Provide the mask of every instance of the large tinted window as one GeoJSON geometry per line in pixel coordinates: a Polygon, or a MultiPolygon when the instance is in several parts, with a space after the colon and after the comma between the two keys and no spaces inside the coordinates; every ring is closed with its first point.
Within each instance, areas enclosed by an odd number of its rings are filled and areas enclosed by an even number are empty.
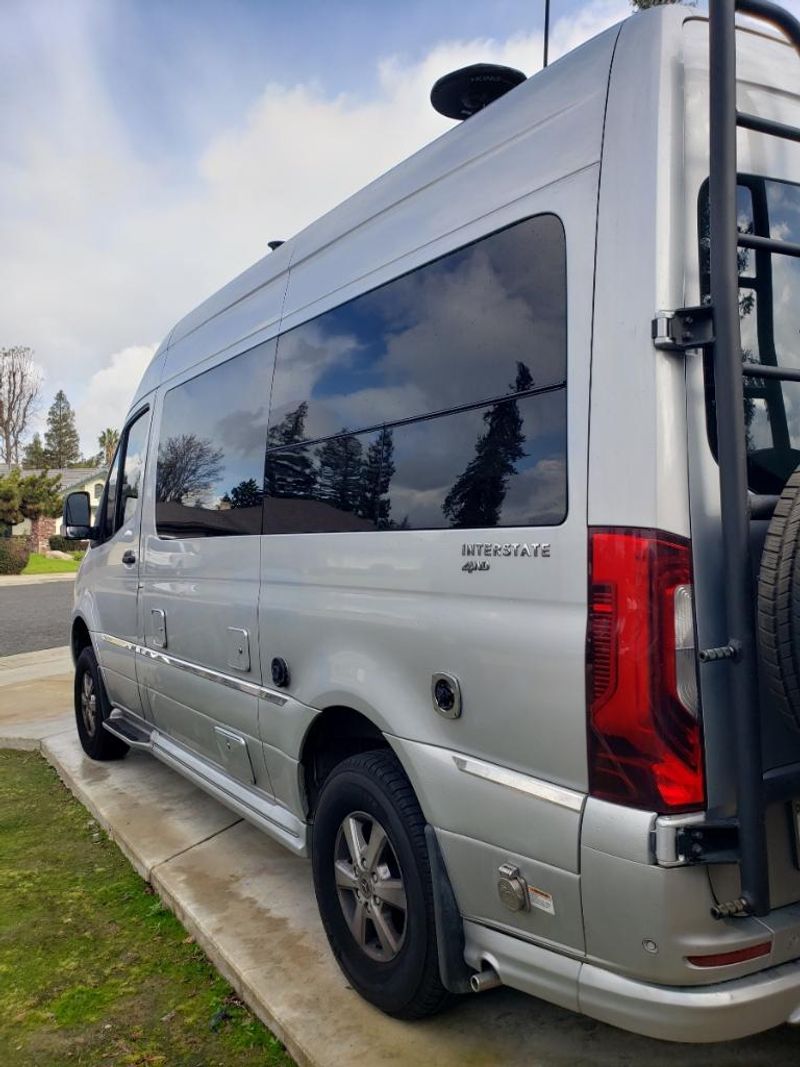
{"type": "Polygon", "coordinates": [[[270,342],[224,363],[168,391],[164,399],[158,447],[156,490],[156,521],[158,534],[163,537],[196,537],[260,533],[269,380],[273,367],[274,343],[270,342]]]}
{"type": "MultiPolygon", "coordinates": [[[[739,309],[743,362],[800,369],[800,260],[793,257],[746,249],[739,249],[739,309]]],[[[756,493],[777,494],[800,461],[800,383],[747,377],[744,382],[749,485],[756,493]]],[[[741,174],[738,180],[738,231],[800,244],[800,185],[741,174]]],[[[700,248],[701,288],[704,301],[710,300],[708,187],[706,182],[700,195],[700,248]]],[[[716,416],[713,371],[709,358],[706,363],[709,437],[716,455],[716,416]]]]}
{"type": "Polygon", "coordinates": [[[567,508],[566,435],[566,288],[564,234],[559,220],[546,216],[516,225],[403,278],[280,338],[266,466],[265,532],[272,533],[547,525],[562,522],[567,508]],[[308,330],[329,340],[312,351],[308,330]],[[352,327],[348,340],[343,326],[349,315],[352,327]],[[341,344],[331,342],[337,331],[341,344]]]}
{"type": "Polygon", "coordinates": [[[521,361],[528,369],[535,388],[563,383],[566,375],[565,244],[562,223],[554,216],[546,215],[525,220],[435,261],[288,332],[280,338],[272,400],[271,426],[279,426],[305,403],[304,421],[297,431],[308,441],[349,429],[361,429],[488,400],[506,393],[521,361]]]}

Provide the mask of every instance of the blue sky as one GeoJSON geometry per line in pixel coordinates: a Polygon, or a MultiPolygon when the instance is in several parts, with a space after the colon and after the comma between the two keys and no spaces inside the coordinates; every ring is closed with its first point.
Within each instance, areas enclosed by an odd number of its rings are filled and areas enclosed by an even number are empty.
{"type": "MultiPolygon", "coordinates": [[[[33,346],[44,374],[43,410],[61,386],[76,408],[85,451],[92,451],[101,426],[119,423],[150,352],[174,322],[210,293],[265,253],[267,240],[289,235],[452,125],[431,110],[427,96],[434,78],[464,63],[482,60],[507,62],[532,74],[540,65],[543,0],[405,0],[401,3],[357,0],[4,0],[0,6],[0,245],[0,344],[33,346]]],[[[629,14],[630,0],[552,0],[552,51],[556,56],[629,14]]]]}

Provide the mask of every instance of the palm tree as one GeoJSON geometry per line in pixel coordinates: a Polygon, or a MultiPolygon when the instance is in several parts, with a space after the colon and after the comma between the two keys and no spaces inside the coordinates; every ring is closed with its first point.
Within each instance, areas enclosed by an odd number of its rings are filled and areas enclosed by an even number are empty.
{"type": "Polygon", "coordinates": [[[98,438],[98,442],[102,450],[106,467],[110,465],[116,448],[119,441],[119,431],[112,428],[107,428],[101,432],[98,438]]]}

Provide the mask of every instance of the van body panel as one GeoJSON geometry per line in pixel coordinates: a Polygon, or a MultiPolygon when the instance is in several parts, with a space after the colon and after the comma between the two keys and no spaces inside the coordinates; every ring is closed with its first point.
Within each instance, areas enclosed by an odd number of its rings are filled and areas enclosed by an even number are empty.
{"type": "Polygon", "coordinates": [[[578,835],[584,798],[582,794],[568,792],[561,798],[547,799],[549,784],[524,776],[513,777],[503,772],[506,768],[480,763],[474,764],[467,757],[448,749],[389,736],[389,740],[408,772],[426,818],[438,829],[516,852],[534,856],[543,863],[575,874],[579,874],[578,835]]]}
{"type": "Polygon", "coordinates": [[[546,947],[560,946],[581,954],[584,950],[584,933],[581,912],[581,894],[580,879],[577,875],[508,849],[439,829],[437,835],[461,913],[466,920],[479,920],[490,925],[497,925],[515,935],[531,937],[546,947]],[[503,905],[497,891],[498,869],[503,863],[518,867],[527,884],[529,899],[538,903],[513,913],[503,905]]]}
{"type": "Polygon", "coordinates": [[[599,199],[590,422],[588,525],[661,529],[682,536],[689,536],[684,372],[681,360],[654,351],[649,327],[657,310],[682,306],[682,150],[683,106],[680,82],[683,10],[667,8],[659,21],[633,18],[622,25],[610,78],[599,199]]]}

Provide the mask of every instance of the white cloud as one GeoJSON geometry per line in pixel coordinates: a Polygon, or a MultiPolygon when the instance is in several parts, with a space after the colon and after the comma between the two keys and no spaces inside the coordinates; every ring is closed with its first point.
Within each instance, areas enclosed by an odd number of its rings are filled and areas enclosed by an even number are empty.
{"type": "Polygon", "coordinates": [[[100,432],[107,427],[118,427],[133,398],[135,390],[158,345],[154,343],[147,345],[134,345],[112,354],[107,365],[96,371],[88,378],[82,400],[76,407],[76,416],[81,435],[83,449],[89,455],[98,449],[97,439],[100,432]]]}
{"type": "MultiPolygon", "coordinates": [[[[65,24],[49,28],[35,5],[25,6],[42,42],[49,92],[40,90],[36,65],[12,67],[29,80],[9,85],[0,71],[0,95],[21,103],[0,113],[0,289],[4,294],[0,323],[0,344],[31,344],[47,375],[45,402],[61,386],[76,407],[84,449],[90,451],[101,426],[119,423],[150,348],[144,341],[164,335],[175,321],[222,284],[264,254],[268,239],[287,237],[452,125],[433,112],[427,98],[434,79],[455,67],[479,60],[506,63],[531,73],[540,65],[541,35],[518,36],[506,41],[478,40],[437,44],[420,62],[409,64],[390,57],[377,60],[378,92],[368,101],[347,95],[326,96],[318,85],[268,85],[244,116],[236,116],[181,167],[156,155],[144,156],[106,87],[92,41],[97,28],[81,5],[69,6],[65,24]]],[[[554,57],[630,13],[628,0],[594,0],[576,17],[554,24],[551,53],[554,57]]]]}

